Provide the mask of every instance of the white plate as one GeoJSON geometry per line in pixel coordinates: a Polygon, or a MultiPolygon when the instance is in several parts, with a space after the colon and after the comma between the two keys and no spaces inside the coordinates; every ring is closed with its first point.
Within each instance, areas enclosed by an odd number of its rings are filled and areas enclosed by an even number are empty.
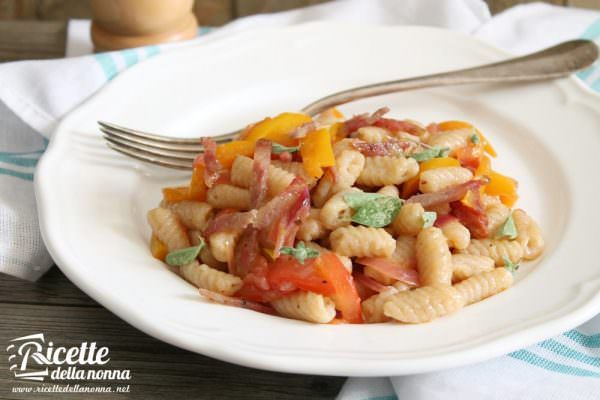
{"type": "Polygon", "coordinates": [[[521,199],[518,205],[532,213],[542,225],[548,248],[541,260],[522,266],[512,289],[452,315],[424,325],[313,325],[205,302],[194,289],[150,256],[145,212],[159,203],[161,186],[186,182],[186,176],[132,161],[105,148],[95,121],[105,120],[146,130],[189,136],[224,132],[284,110],[295,110],[326,94],[352,86],[480,64],[505,58],[503,53],[464,35],[423,27],[365,27],[320,23],[287,28],[265,29],[212,40],[200,46],[173,51],[149,60],[124,73],[62,122],[36,172],[36,189],[42,233],[52,256],[68,278],[104,306],[142,331],[179,347],[238,364],[284,372],[360,376],[400,375],[436,370],[480,361],[521,348],[576,326],[600,311],[600,270],[597,252],[600,221],[597,159],[600,152],[600,99],[573,79],[534,84],[448,88],[390,95],[342,107],[348,115],[388,105],[394,116],[426,121],[462,119],[476,123],[494,144],[500,156],[495,162],[499,170],[519,179],[521,199]]]}

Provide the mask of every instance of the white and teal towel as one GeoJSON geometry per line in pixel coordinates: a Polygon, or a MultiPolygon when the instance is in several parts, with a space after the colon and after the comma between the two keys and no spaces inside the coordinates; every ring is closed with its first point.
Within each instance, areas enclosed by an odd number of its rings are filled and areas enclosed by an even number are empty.
{"type": "MultiPolygon", "coordinates": [[[[55,126],[62,117],[125,69],[155,55],[180,46],[201,45],[204,35],[226,35],[259,26],[281,26],[316,20],[336,20],[393,25],[415,24],[443,27],[468,33],[515,54],[527,53],[568,39],[580,37],[600,41],[600,12],[560,8],[537,3],[516,7],[492,18],[483,0],[341,0],[290,12],[244,18],[217,30],[201,29],[199,38],[185,43],[166,46],[151,46],[123,51],[90,55],[89,21],[72,21],[69,26],[67,52],[70,58],[44,61],[26,61],[0,64],[0,272],[35,281],[52,266],[52,261],[42,242],[37,223],[32,181],[37,161],[45,149],[55,126]]],[[[585,325],[539,344],[481,364],[434,373],[401,377],[383,378],[349,379],[339,396],[341,400],[502,399],[600,399],[600,316],[585,325]]],[[[600,91],[600,66],[595,66],[577,75],[595,90],[600,91]]]]}

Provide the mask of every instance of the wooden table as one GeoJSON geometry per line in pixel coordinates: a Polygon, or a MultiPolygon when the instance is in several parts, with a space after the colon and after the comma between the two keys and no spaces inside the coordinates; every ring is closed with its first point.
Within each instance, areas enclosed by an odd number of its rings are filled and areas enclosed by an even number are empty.
{"type": "MultiPolygon", "coordinates": [[[[56,266],[37,282],[32,283],[0,274],[0,346],[4,349],[12,338],[41,332],[57,346],[78,346],[83,341],[94,342],[110,348],[110,368],[131,369],[130,393],[126,394],[48,394],[12,394],[13,387],[34,385],[17,382],[8,369],[8,354],[0,350],[0,399],[34,399],[38,398],[71,399],[110,399],[114,398],[169,399],[213,398],[218,399],[317,399],[334,398],[344,382],[345,378],[286,374],[270,372],[241,367],[182,350],[159,341],[135,329],[95,302],[71,283],[56,266]]],[[[18,22],[0,21],[0,61],[59,57],[64,56],[66,24],[62,22],[18,22]]]]}

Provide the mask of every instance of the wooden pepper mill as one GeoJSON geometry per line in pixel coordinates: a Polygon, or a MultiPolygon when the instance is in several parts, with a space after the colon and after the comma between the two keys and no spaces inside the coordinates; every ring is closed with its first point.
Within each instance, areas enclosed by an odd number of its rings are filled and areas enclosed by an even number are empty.
{"type": "Polygon", "coordinates": [[[197,35],[198,27],[197,21],[192,11],[194,0],[91,0],[93,19],[91,29],[91,36],[96,51],[118,50],[128,48],[191,39],[197,35]]]}

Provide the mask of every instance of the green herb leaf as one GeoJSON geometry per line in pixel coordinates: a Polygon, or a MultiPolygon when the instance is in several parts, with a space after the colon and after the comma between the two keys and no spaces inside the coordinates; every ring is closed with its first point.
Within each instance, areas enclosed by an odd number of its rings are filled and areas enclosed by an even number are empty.
{"type": "Polygon", "coordinates": [[[377,228],[386,226],[390,224],[396,216],[402,206],[402,202],[399,198],[392,196],[387,196],[375,193],[350,193],[343,196],[345,201],[355,212],[352,216],[351,220],[356,223],[367,226],[377,228]]]}
{"type": "Polygon", "coordinates": [[[434,158],[445,157],[449,154],[450,149],[446,147],[442,148],[438,146],[435,146],[431,148],[418,153],[412,154],[410,157],[414,158],[417,162],[421,162],[429,160],[434,158]]]}
{"type": "Polygon", "coordinates": [[[298,260],[302,264],[304,264],[305,260],[309,258],[313,258],[318,257],[320,253],[316,250],[311,248],[306,247],[305,243],[301,241],[297,244],[295,248],[286,246],[281,247],[280,253],[292,256],[298,260]]]}
{"type": "Polygon", "coordinates": [[[478,135],[477,134],[474,134],[470,137],[470,141],[474,144],[476,145],[480,143],[480,139],[478,135]]]}
{"type": "Polygon", "coordinates": [[[430,212],[425,212],[422,214],[423,224],[423,228],[427,228],[433,226],[437,218],[437,214],[434,210],[430,212]]]}
{"type": "Polygon", "coordinates": [[[499,228],[495,234],[495,239],[499,239],[505,237],[511,240],[513,240],[518,236],[518,232],[513,218],[511,214],[499,228]]]}
{"type": "Polygon", "coordinates": [[[173,266],[182,266],[190,263],[194,261],[198,256],[201,251],[205,245],[204,240],[198,244],[199,245],[173,251],[167,254],[165,260],[168,265],[173,266]]]}
{"type": "Polygon", "coordinates": [[[504,263],[504,267],[512,273],[515,273],[519,268],[519,264],[516,264],[512,263],[510,259],[506,256],[504,256],[503,259],[504,263]]]}
{"type": "Polygon", "coordinates": [[[280,144],[273,142],[272,145],[272,153],[275,154],[279,154],[285,152],[287,152],[291,153],[296,152],[299,150],[300,146],[294,146],[292,147],[284,146],[280,144]]]}

